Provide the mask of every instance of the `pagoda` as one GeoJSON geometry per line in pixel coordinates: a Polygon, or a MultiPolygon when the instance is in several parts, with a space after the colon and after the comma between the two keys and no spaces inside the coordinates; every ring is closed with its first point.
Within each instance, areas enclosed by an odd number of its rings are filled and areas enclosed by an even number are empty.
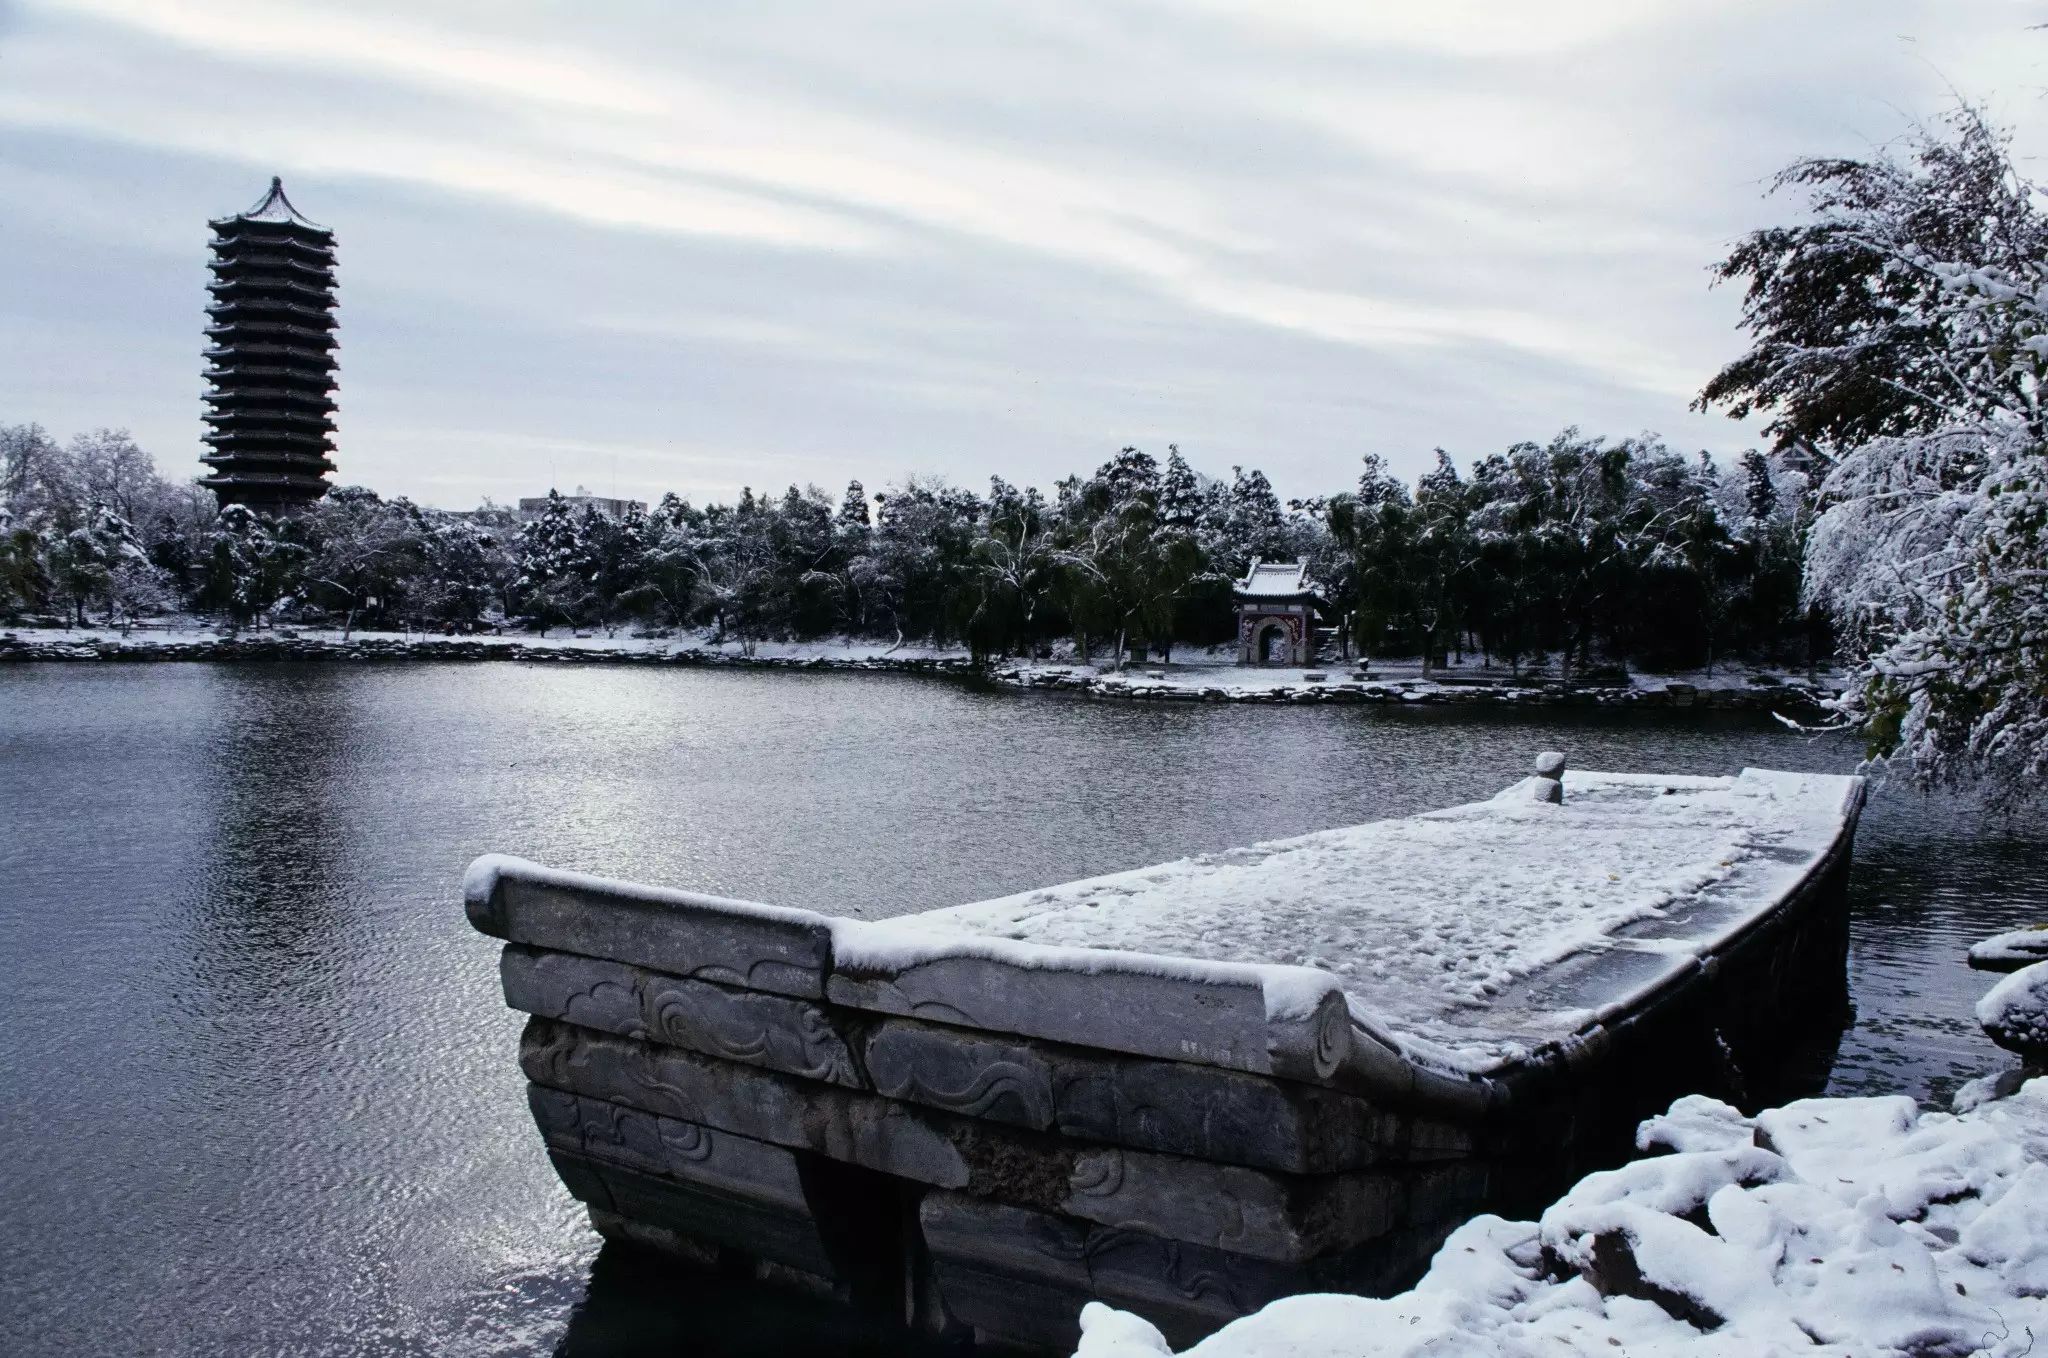
{"type": "Polygon", "coordinates": [[[335,404],[335,261],[333,233],[300,215],[274,176],[266,195],[246,212],[210,222],[213,232],[208,336],[207,453],[201,458],[211,469],[203,483],[215,491],[222,505],[239,503],[263,510],[291,509],[322,497],[329,487],[335,404]]]}

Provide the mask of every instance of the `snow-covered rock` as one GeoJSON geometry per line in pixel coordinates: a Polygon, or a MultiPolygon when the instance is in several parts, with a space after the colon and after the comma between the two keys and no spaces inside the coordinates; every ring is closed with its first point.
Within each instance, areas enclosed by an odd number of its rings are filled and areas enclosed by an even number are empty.
{"type": "Polygon", "coordinates": [[[1975,944],[1968,950],[1968,961],[1972,967],[1984,970],[2009,971],[2048,960],[2048,924],[1994,935],[1975,944]]]}
{"type": "Polygon", "coordinates": [[[1995,1042],[2036,1065],[2048,1064],[2048,963],[2036,963],[2013,973],[1991,989],[1976,1005],[1976,1014],[1980,1023],[1995,1042]]]}
{"type": "MultiPolygon", "coordinates": [[[[1805,1100],[1750,1118],[1713,1100],[1691,1096],[1641,1126],[1639,1145],[1669,1152],[1585,1178],[1533,1223],[1481,1216],[1453,1233],[1414,1290],[1385,1300],[1320,1294],[1278,1301],[1186,1351],[1201,1358],[1423,1358],[1618,1353],[1686,1358],[1791,1355],[2020,1358],[2048,1329],[2048,1078],[1960,1115],[1918,1112],[1903,1098],[1805,1100]]],[[[1155,1329],[1136,1317],[1095,1304],[1084,1311],[1078,1358],[1157,1358],[1172,1351],[1155,1329]]]]}

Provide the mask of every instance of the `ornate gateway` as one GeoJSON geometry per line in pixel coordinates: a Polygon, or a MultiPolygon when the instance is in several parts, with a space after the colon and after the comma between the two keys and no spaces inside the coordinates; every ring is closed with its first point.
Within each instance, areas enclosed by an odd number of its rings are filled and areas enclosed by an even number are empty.
{"type": "Polygon", "coordinates": [[[1238,619],[1239,664],[1307,667],[1314,663],[1314,624],[1321,602],[1315,583],[1309,579],[1306,560],[1289,563],[1253,562],[1246,576],[1235,583],[1234,596],[1238,619]]]}

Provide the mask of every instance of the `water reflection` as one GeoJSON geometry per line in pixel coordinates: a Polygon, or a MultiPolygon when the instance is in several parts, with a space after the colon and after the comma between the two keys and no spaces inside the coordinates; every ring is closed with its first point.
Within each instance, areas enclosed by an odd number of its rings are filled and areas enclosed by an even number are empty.
{"type": "MultiPolygon", "coordinates": [[[[688,1280],[603,1252],[540,1154],[512,1059],[518,1023],[497,998],[494,952],[464,924],[453,885],[463,863],[484,850],[722,893],[878,917],[1486,795],[1520,772],[1534,749],[1564,748],[1577,766],[1721,773],[1745,764],[1839,770],[1855,761],[1847,741],[1800,739],[1758,716],[1532,711],[1147,707],[989,693],[909,678],[478,666],[407,667],[12,666],[0,683],[0,955],[9,959],[0,1044],[0,1154],[34,1168],[0,1194],[0,1232],[19,1246],[0,1269],[0,1337],[20,1352],[525,1354],[615,1352],[620,1333],[672,1335],[692,1352],[749,1352],[754,1314],[800,1316],[785,1300],[688,1280]]],[[[1986,980],[1963,966],[1963,946],[1985,932],[2048,919],[2039,830],[1987,830],[1966,806],[1881,793],[1868,812],[1852,879],[1851,983],[1859,1014],[1831,1065],[1833,1089],[1944,1097],[1957,1081],[2006,1063],[1969,1018],[1986,980]]],[[[779,1352],[868,1342],[827,1317],[819,1330],[780,1331],[779,1352]]]]}
{"type": "Polygon", "coordinates": [[[655,1253],[609,1242],[594,1260],[585,1294],[573,1311],[554,1358],[694,1358],[711,1353],[729,1358],[784,1358],[807,1354],[817,1358],[934,1358],[949,1350],[842,1306],[777,1289],[745,1279],[689,1273],[655,1253]]]}
{"type": "Polygon", "coordinates": [[[324,670],[289,675],[256,667],[224,670],[217,700],[229,718],[219,724],[206,756],[212,824],[201,866],[173,907],[179,954],[163,960],[183,973],[176,978],[187,1056],[195,1072],[220,1081],[223,1097],[290,1088],[316,1073],[318,1061],[340,1039],[348,1000],[342,984],[349,918],[362,903],[343,898],[345,836],[338,834],[332,794],[349,729],[344,671],[324,670]]]}

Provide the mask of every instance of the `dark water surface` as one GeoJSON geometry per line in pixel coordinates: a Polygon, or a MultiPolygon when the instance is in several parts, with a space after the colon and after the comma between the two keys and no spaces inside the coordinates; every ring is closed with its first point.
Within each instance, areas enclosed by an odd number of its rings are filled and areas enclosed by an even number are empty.
{"type": "MultiPolygon", "coordinates": [[[[534,1354],[599,1352],[608,1333],[669,1334],[683,1353],[730,1350],[772,1316],[789,1351],[836,1318],[702,1284],[667,1301],[598,1245],[542,1157],[514,1059],[519,1023],[498,998],[494,946],[466,926],[456,884],[468,859],[491,849],[618,876],[874,917],[1491,795],[1553,745],[1580,767],[1722,774],[1745,765],[1846,771],[1857,751],[1842,739],[1807,740],[1756,716],[1426,709],[1142,706],[996,694],[910,677],[542,667],[538,666],[164,665],[0,669],[0,1174],[0,1350],[12,1354],[534,1354]]],[[[1961,963],[1973,938],[2048,917],[2048,835],[1989,827],[1966,807],[1880,792],[1857,843],[1851,985],[1860,1013],[1835,1065],[1834,1089],[1943,1098],[1961,1080],[2006,1064],[1969,1017],[1987,981],[1961,963]]]]}

